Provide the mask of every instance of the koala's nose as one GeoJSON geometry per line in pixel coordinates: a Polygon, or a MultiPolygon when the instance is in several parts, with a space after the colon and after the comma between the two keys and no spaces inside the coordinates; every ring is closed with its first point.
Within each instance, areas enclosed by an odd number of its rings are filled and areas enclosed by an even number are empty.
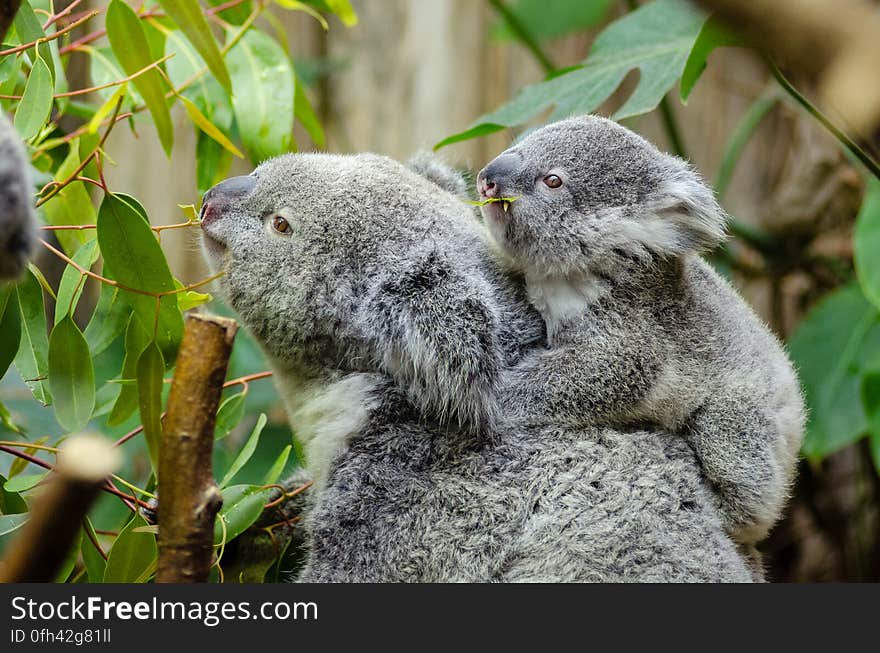
{"type": "Polygon", "coordinates": [[[252,192],[257,182],[256,176],[249,176],[232,177],[221,182],[207,191],[203,198],[201,213],[202,224],[203,228],[218,218],[231,201],[245,196],[252,192]]]}
{"type": "Polygon", "coordinates": [[[497,157],[481,170],[477,177],[478,190],[481,196],[485,198],[502,197],[504,188],[509,188],[512,179],[519,169],[521,161],[520,155],[513,153],[504,153],[497,157]]]}

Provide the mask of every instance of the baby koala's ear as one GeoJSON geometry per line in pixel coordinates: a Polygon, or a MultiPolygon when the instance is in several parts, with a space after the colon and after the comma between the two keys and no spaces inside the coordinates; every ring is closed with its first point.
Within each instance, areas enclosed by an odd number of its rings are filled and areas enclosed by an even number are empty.
{"type": "Polygon", "coordinates": [[[381,367],[392,376],[413,403],[427,418],[453,424],[475,433],[490,433],[496,422],[496,387],[503,364],[503,351],[498,341],[499,319],[490,285],[474,273],[468,274],[441,252],[431,248],[377,281],[359,318],[360,330],[368,339],[381,367]]]}
{"type": "Polygon", "coordinates": [[[413,155],[406,164],[407,168],[434,183],[441,188],[465,200],[471,199],[469,191],[470,186],[463,174],[448,164],[444,160],[434,153],[422,150],[413,155]]]}
{"type": "Polygon", "coordinates": [[[668,243],[668,254],[677,255],[692,251],[700,252],[713,249],[726,239],[725,227],[727,216],[716,200],[713,192],[693,169],[682,161],[676,161],[677,167],[661,186],[655,207],[653,211],[660,220],[674,227],[673,237],[668,243]]]}

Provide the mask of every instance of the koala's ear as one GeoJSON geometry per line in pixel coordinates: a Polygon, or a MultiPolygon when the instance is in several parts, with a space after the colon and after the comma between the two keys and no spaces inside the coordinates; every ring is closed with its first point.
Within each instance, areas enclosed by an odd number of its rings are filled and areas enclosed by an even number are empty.
{"type": "Polygon", "coordinates": [[[444,161],[439,156],[427,151],[421,151],[414,154],[406,164],[409,169],[432,182],[441,188],[463,199],[470,199],[469,186],[464,175],[444,161]]]}
{"type": "Polygon", "coordinates": [[[503,362],[502,349],[498,343],[498,314],[489,285],[478,278],[466,275],[441,253],[432,249],[377,282],[359,318],[361,330],[371,342],[380,366],[404,389],[412,402],[429,417],[444,423],[454,423],[471,432],[490,432],[496,421],[496,387],[503,362]]]}
{"type": "Polygon", "coordinates": [[[692,251],[704,251],[713,249],[725,239],[726,214],[717,202],[713,192],[689,166],[680,161],[676,169],[662,185],[654,212],[659,220],[672,227],[667,244],[668,254],[676,255],[692,251]]]}

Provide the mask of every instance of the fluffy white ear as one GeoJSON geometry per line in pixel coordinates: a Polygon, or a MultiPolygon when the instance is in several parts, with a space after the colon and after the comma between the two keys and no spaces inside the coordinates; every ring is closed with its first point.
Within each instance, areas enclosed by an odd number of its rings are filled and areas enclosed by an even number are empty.
{"type": "Polygon", "coordinates": [[[666,243],[671,250],[669,254],[681,254],[691,251],[704,251],[713,249],[726,239],[725,227],[727,216],[715,199],[713,191],[704,183],[696,172],[681,161],[661,187],[654,212],[659,220],[671,227],[671,241],[666,243]]]}

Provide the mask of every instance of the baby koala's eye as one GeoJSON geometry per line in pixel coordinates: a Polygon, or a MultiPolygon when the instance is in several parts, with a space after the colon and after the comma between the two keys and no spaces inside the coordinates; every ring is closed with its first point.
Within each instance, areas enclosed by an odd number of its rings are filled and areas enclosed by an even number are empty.
{"type": "Polygon", "coordinates": [[[551,174],[544,177],[543,182],[550,188],[554,189],[558,188],[563,184],[562,180],[559,176],[554,174],[551,174]]]}
{"type": "Polygon", "coordinates": [[[274,230],[279,233],[284,235],[288,235],[293,231],[288,221],[283,217],[279,215],[276,215],[271,218],[271,225],[274,230]]]}

